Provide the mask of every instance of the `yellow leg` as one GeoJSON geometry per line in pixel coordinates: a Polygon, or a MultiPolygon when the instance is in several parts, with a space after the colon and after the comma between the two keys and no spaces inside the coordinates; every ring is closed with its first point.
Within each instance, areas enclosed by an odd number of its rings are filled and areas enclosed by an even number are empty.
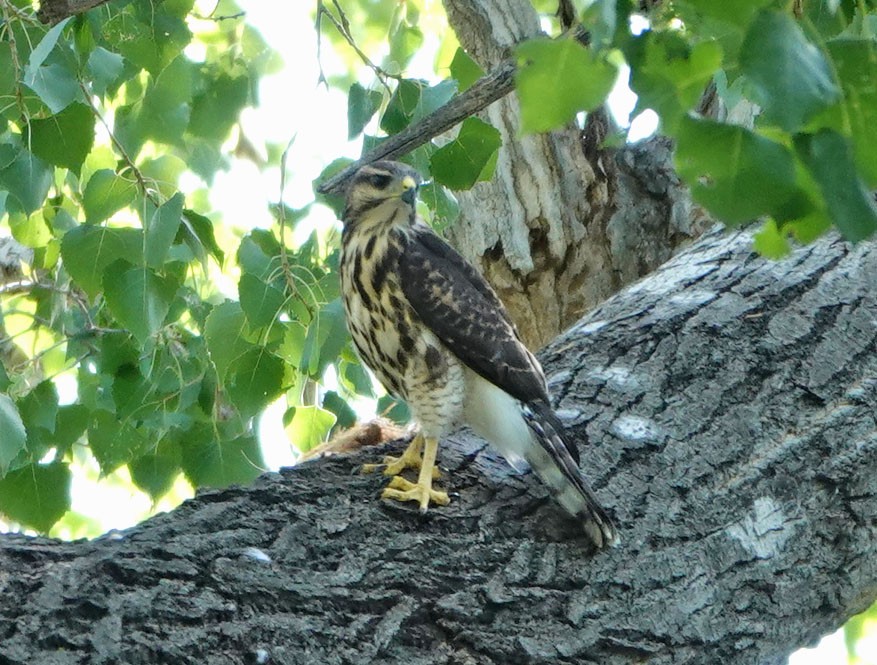
{"type": "Polygon", "coordinates": [[[448,505],[451,501],[446,493],[432,489],[438,445],[438,440],[433,438],[425,438],[423,457],[420,461],[420,470],[417,484],[413,483],[400,476],[394,476],[386,489],[382,492],[382,498],[404,501],[418,501],[422,513],[426,513],[430,501],[439,505],[448,505]]]}
{"type": "MultiPolygon", "coordinates": [[[[364,464],[361,469],[363,473],[368,473],[376,471],[382,467],[385,467],[383,471],[384,475],[389,475],[396,476],[407,469],[421,470],[422,466],[421,450],[424,444],[424,436],[419,432],[413,439],[402,455],[398,457],[388,456],[384,458],[383,463],[377,464],[364,464]]],[[[432,470],[432,478],[437,479],[441,476],[438,468],[433,465],[432,470]]]]}

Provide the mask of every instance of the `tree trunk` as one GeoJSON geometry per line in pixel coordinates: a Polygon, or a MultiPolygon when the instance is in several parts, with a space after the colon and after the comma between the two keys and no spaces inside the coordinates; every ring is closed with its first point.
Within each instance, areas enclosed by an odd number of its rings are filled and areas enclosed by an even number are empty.
{"type": "MultiPolygon", "coordinates": [[[[666,139],[655,139],[642,146],[628,146],[618,151],[601,147],[611,124],[604,110],[590,115],[583,131],[574,123],[559,131],[521,136],[519,106],[514,93],[495,102],[481,115],[499,130],[503,140],[493,180],[477,184],[472,190],[458,193],[463,212],[448,236],[467,258],[478,265],[502,298],[528,345],[541,347],[608,296],[665,262],[680,245],[700,235],[705,226],[701,215],[692,216],[689,196],[674,173],[666,139]]],[[[510,55],[515,44],[540,34],[538,18],[529,0],[443,0],[448,17],[463,47],[487,72],[510,55]]]]}
{"type": "Polygon", "coordinates": [[[877,352],[877,251],[871,243],[854,248],[834,239],[822,240],[777,263],[750,254],[751,236],[709,234],[650,276],[607,301],[547,348],[542,356],[560,412],[581,447],[584,471],[618,524],[623,543],[611,551],[595,552],[577,524],[562,514],[532,474],[514,475],[482,442],[463,432],[444,442],[440,456],[454,503],[422,516],[409,507],[378,500],[383,477],[355,473],[360,463],[385,451],[376,449],[312,462],[262,477],[253,487],[204,492],[175,511],[92,542],[67,543],[16,536],[0,537],[0,663],[39,665],[91,663],[475,664],[556,663],[781,663],[792,649],[814,641],[877,597],[877,352]]]}

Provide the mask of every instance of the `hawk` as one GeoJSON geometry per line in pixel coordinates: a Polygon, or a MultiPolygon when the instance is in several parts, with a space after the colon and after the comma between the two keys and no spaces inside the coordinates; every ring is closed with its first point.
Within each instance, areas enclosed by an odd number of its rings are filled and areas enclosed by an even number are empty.
{"type": "Polygon", "coordinates": [[[406,164],[381,160],[357,170],[348,188],[344,212],[340,269],[343,300],[350,333],[361,357],[390,392],[405,400],[421,429],[400,458],[386,457],[384,474],[394,476],[381,496],[385,498],[418,502],[423,513],[430,503],[448,505],[449,496],[431,485],[440,475],[435,465],[439,440],[457,426],[466,423],[518,468],[525,461],[545,483],[556,500],[571,514],[582,520],[586,532],[599,548],[618,542],[616,530],[579,471],[578,449],[565,437],[563,425],[552,410],[542,367],[521,340],[501,301],[479,272],[416,216],[415,203],[421,176],[406,164]],[[420,471],[415,484],[399,474],[409,468],[420,471]]]}

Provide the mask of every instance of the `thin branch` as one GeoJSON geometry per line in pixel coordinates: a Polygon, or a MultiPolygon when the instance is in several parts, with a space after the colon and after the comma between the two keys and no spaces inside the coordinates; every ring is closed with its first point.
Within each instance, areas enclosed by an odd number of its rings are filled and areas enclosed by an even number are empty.
{"type": "Polygon", "coordinates": [[[29,292],[36,289],[43,289],[54,292],[63,293],[61,290],[57,289],[52,285],[36,281],[22,280],[1,284],[0,286],[0,296],[16,295],[29,292]]]}
{"type": "Polygon", "coordinates": [[[84,95],[86,103],[88,104],[95,116],[105,128],[110,138],[113,145],[122,157],[123,160],[134,176],[144,196],[158,208],[161,203],[154,193],[148,186],[145,178],[133,161],[129,156],[121,143],[115,135],[102,115],[93,100],[90,92],[84,82],[80,81],[80,87],[84,95]]]}
{"type": "MultiPolygon", "coordinates": [[[[354,39],[350,30],[350,24],[343,10],[337,0],[332,0],[334,6],[339,15],[338,19],[326,8],[323,0],[318,0],[316,24],[318,44],[318,60],[320,59],[321,41],[321,19],[324,14],[340,34],[356,53],[363,63],[373,71],[375,75],[388,91],[392,92],[387,81],[388,79],[401,80],[401,76],[391,74],[370,60],[366,54],[359,48],[354,39]]],[[[326,84],[326,79],[320,63],[320,71],[319,82],[326,84]]]]}
{"type": "Polygon", "coordinates": [[[309,304],[301,295],[295,281],[297,279],[311,291],[311,301],[316,303],[317,301],[313,292],[303,279],[297,277],[294,273],[288,257],[286,242],[286,207],[284,200],[288,154],[297,138],[297,134],[292,136],[281,156],[280,165],[280,192],[278,206],[278,211],[281,269],[286,286],[290,293],[290,297],[283,302],[284,307],[291,297],[296,299],[304,305],[310,313],[311,309],[309,304]]]}
{"type": "Polygon", "coordinates": [[[22,75],[22,67],[18,55],[18,49],[14,32],[12,25],[10,14],[14,14],[19,20],[22,20],[21,13],[6,0],[0,0],[0,6],[6,30],[8,43],[10,51],[15,80],[14,95],[16,104],[19,108],[20,113],[22,118],[25,123],[29,123],[29,118],[26,106],[24,100],[21,87],[22,75]]]}
{"type": "MultiPolygon", "coordinates": [[[[416,123],[389,137],[352,164],[317,187],[319,193],[339,195],[343,193],[348,181],[356,171],[364,165],[382,159],[391,159],[408,153],[428,142],[433,138],[449,130],[465,119],[479,112],[513,90],[517,61],[515,57],[505,59],[492,71],[481,78],[468,89],[416,123]]],[[[589,33],[580,26],[556,38],[561,39],[572,37],[586,46],[590,39],[589,33]]]]}
{"type": "MultiPolygon", "coordinates": [[[[213,16],[212,13],[206,16],[193,12],[190,14],[195,18],[201,20],[219,22],[227,20],[233,20],[244,17],[247,13],[244,11],[240,11],[234,14],[213,16]]],[[[215,6],[214,11],[217,10],[215,6]]]]}
{"type": "Polygon", "coordinates": [[[501,63],[490,73],[483,77],[467,90],[418,122],[389,137],[358,160],[319,186],[318,191],[323,194],[341,194],[350,178],[361,166],[382,159],[390,159],[410,152],[453,127],[511,92],[514,86],[513,79],[516,67],[515,58],[509,58],[501,63]]]}

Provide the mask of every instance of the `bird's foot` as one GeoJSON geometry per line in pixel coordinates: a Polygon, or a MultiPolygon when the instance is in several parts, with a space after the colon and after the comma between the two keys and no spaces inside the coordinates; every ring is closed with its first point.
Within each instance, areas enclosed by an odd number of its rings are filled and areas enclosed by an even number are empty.
{"type": "Polygon", "coordinates": [[[421,513],[426,513],[430,502],[444,506],[450,504],[450,499],[447,493],[433,489],[430,477],[425,484],[422,479],[414,483],[400,476],[396,476],[391,479],[389,486],[382,491],[382,498],[400,501],[418,501],[421,513]]]}
{"type": "MultiPolygon", "coordinates": [[[[382,463],[364,464],[360,470],[364,473],[370,473],[383,469],[384,475],[397,476],[407,469],[421,470],[423,463],[422,457],[423,439],[422,434],[417,434],[406,449],[399,457],[389,456],[385,456],[382,463]]],[[[439,469],[433,465],[431,472],[433,480],[438,479],[441,475],[439,469]]]]}

